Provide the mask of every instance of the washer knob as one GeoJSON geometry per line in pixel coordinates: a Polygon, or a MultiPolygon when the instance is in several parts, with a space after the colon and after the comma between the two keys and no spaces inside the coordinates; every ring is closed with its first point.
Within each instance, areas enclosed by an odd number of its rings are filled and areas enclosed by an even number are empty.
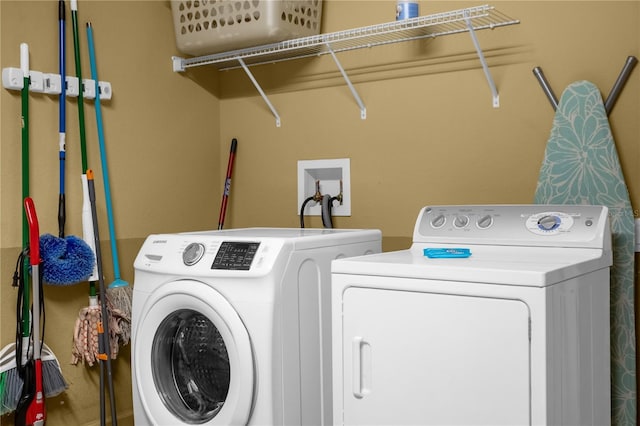
{"type": "Polygon", "coordinates": [[[481,217],[477,220],[477,224],[478,228],[482,229],[486,229],[490,227],[493,223],[493,219],[491,215],[488,214],[481,217]]]}
{"type": "Polygon", "coordinates": [[[561,221],[558,216],[550,215],[545,215],[538,220],[538,226],[541,230],[546,231],[550,231],[554,230],[560,226],[561,221]]]}
{"type": "Polygon", "coordinates": [[[196,264],[203,256],[205,252],[205,246],[200,243],[190,243],[184,250],[182,254],[183,262],[187,266],[191,266],[196,264]]]}

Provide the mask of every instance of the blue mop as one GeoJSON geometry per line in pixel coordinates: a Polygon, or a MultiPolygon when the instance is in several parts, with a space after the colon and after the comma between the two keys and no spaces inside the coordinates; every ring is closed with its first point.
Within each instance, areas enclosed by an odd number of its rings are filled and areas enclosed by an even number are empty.
{"type": "Polygon", "coordinates": [[[59,157],[60,165],[58,218],[59,232],[58,237],[48,234],[40,236],[40,248],[42,259],[42,265],[43,281],[48,284],[55,285],[71,285],[85,281],[91,276],[95,263],[95,257],[90,246],[81,239],[74,236],[65,236],[64,228],[66,219],[65,202],[66,118],[66,87],[65,80],[66,72],[65,4],[63,0],[59,0],[58,5],[59,35],[59,70],[63,82],[59,99],[59,157]]]}
{"type": "Polygon", "coordinates": [[[40,236],[40,248],[42,260],[42,267],[43,281],[48,284],[55,285],[71,285],[86,281],[92,274],[95,263],[95,257],[91,248],[80,238],[71,235],[64,238],[56,237],[50,234],[44,234],[40,236]]]}

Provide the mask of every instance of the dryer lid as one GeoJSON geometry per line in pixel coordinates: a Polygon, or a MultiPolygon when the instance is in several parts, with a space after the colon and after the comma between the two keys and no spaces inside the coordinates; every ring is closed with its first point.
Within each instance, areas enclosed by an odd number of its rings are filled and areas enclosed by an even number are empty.
{"type": "Polygon", "coordinates": [[[422,250],[427,247],[458,247],[454,245],[438,244],[414,244],[411,249],[336,260],[332,262],[332,273],[359,275],[424,279],[479,283],[543,287],[608,267],[612,264],[611,253],[598,249],[577,249],[550,247],[509,247],[474,245],[467,245],[471,253],[469,258],[455,258],[433,259],[426,257],[422,250]]]}

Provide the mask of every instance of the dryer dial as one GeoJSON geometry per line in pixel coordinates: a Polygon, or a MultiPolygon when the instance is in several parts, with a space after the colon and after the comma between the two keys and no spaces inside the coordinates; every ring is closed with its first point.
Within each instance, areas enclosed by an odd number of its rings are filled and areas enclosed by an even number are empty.
{"type": "Polygon", "coordinates": [[[552,215],[547,215],[542,217],[538,221],[538,225],[541,230],[546,231],[551,231],[555,229],[560,226],[561,220],[558,216],[552,215]]]}
{"type": "Polygon", "coordinates": [[[482,216],[478,219],[476,223],[478,228],[482,229],[486,229],[490,227],[493,223],[493,219],[491,215],[489,214],[485,214],[487,215],[482,216]]]}
{"type": "Polygon", "coordinates": [[[431,226],[434,228],[441,228],[446,223],[446,219],[445,215],[441,214],[439,214],[431,220],[431,226]]]}
{"type": "Polygon", "coordinates": [[[183,262],[187,266],[192,266],[196,264],[203,256],[205,252],[205,246],[200,243],[190,243],[184,250],[182,254],[183,262]]]}
{"type": "Polygon", "coordinates": [[[543,213],[533,214],[527,218],[525,226],[533,233],[539,235],[557,235],[557,234],[569,232],[574,223],[573,217],[569,214],[562,212],[545,212],[543,213]]]}
{"type": "Polygon", "coordinates": [[[469,217],[465,215],[459,215],[454,218],[454,226],[457,228],[463,228],[467,226],[469,222],[469,217]]]}

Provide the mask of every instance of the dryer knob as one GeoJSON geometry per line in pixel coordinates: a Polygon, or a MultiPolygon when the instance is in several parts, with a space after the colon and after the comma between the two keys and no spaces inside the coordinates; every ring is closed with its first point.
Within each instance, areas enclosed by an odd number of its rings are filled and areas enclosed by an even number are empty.
{"type": "Polygon", "coordinates": [[[184,250],[182,254],[183,262],[187,266],[191,266],[196,264],[203,256],[205,252],[205,246],[200,243],[190,243],[184,250]]]}
{"type": "Polygon", "coordinates": [[[477,224],[478,228],[482,229],[486,229],[490,227],[493,223],[493,220],[492,215],[488,214],[481,217],[477,220],[477,224]]]}
{"type": "Polygon", "coordinates": [[[463,228],[467,226],[469,222],[469,218],[468,217],[464,215],[459,215],[461,216],[456,216],[454,220],[454,226],[458,228],[463,228]]]}
{"type": "Polygon", "coordinates": [[[561,223],[561,219],[557,216],[553,215],[546,215],[538,220],[538,225],[541,230],[546,231],[552,231],[559,227],[561,223]]]}
{"type": "Polygon", "coordinates": [[[441,228],[446,222],[446,218],[444,215],[440,214],[439,214],[431,220],[431,226],[434,228],[441,228]]]}

